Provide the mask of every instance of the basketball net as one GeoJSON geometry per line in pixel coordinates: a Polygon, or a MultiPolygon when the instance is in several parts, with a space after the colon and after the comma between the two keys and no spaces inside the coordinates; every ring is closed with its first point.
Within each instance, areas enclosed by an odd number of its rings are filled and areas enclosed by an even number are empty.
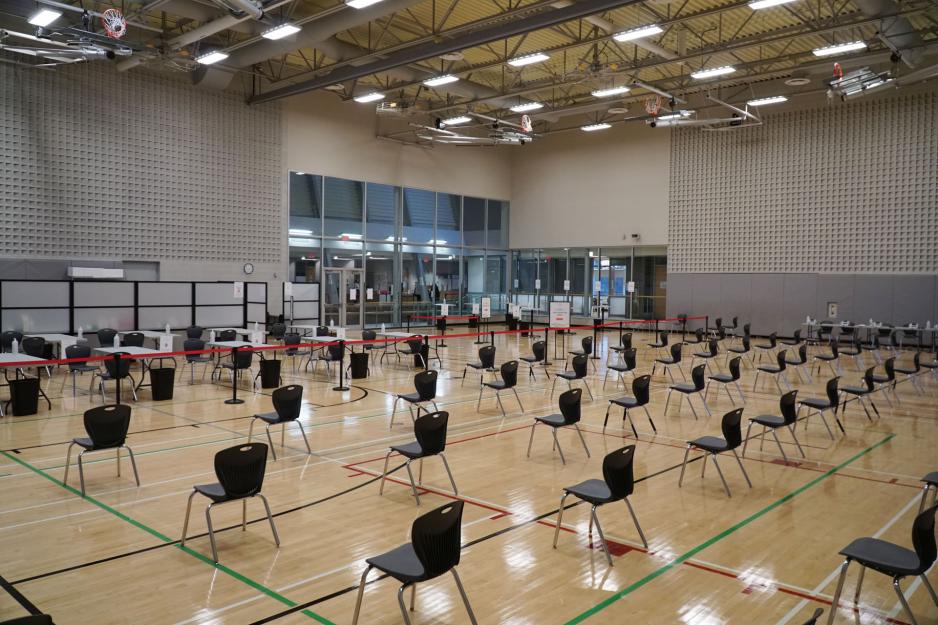
{"type": "Polygon", "coordinates": [[[656,117],[660,111],[661,105],[661,99],[658,95],[647,98],[644,102],[644,108],[647,114],[651,115],[652,117],[656,117]]]}
{"type": "Polygon", "coordinates": [[[520,125],[523,132],[528,133],[532,132],[533,126],[530,116],[525,114],[521,117],[521,121],[520,125]]]}
{"type": "Polygon", "coordinates": [[[833,80],[840,80],[843,76],[843,71],[841,65],[835,61],[833,68],[833,80]]]}
{"type": "Polygon", "coordinates": [[[101,22],[108,37],[115,39],[120,39],[126,34],[127,26],[125,18],[119,10],[114,7],[103,12],[101,16],[101,22]]]}

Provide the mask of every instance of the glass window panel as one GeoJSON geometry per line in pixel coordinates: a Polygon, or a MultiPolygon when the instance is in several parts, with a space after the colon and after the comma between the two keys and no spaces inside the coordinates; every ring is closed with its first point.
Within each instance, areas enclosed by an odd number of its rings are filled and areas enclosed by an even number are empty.
{"type": "Polygon", "coordinates": [[[516,282],[513,284],[514,290],[520,293],[533,293],[535,290],[535,281],[537,277],[537,250],[520,250],[513,252],[513,266],[514,264],[513,278],[516,282]]]}
{"type": "Polygon", "coordinates": [[[384,239],[393,240],[397,235],[397,220],[400,192],[400,188],[388,185],[368,183],[366,197],[366,237],[370,239],[384,239]]]}
{"type": "Polygon", "coordinates": [[[319,241],[315,239],[315,246],[307,247],[290,247],[289,254],[291,267],[290,274],[292,282],[319,282],[320,268],[320,252],[319,241]]]}
{"type": "Polygon", "coordinates": [[[497,253],[487,252],[486,257],[485,286],[485,291],[486,295],[492,298],[492,306],[493,310],[505,311],[506,295],[507,253],[497,253]]]}
{"type": "Polygon", "coordinates": [[[433,248],[429,246],[414,246],[406,245],[402,247],[401,266],[401,310],[402,320],[419,316],[427,316],[433,313],[434,272],[433,265],[433,248]]]}
{"type": "Polygon", "coordinates": [[[564,282],[567,278],[567,250],[563,249],[546,249],[541,252],[543,265],[541,272],[542,288],[542,292],[557,294],[564,294],[564,282]]]}
{"type": "Polygon", "coordinates": [[[430,243],[434,237],[434,218],[436,198],[436,194],[432,191],[404,188],[403,193],[403,214],[402,219],[404,240],[414,243],[430,243]]]}
{"type": "Polygon", "coordinates": [[[461,221],[461,208],[462,200],[461,196],[443,193],[437,193],[437,209],[436,238],[439,245],[458,245],[462,243],[460,227],[461,221]]]}
{"type": "Polygon", "coordinates": [[[387,325],[395,325],[395,298],[393,292],[393,286],[395,282],[394,270],[396,253],[394,244],[388,243],[366,243],[366,253],[365,292],[362,296],[365,300],[365,326],[379,326],[383,323],[387,325]],[[368,297],[367,289],[372,289],[372,297],[368,297]]]}
{"type": "Polygon", "coordinates": [[[472,311],[472,303],[479,303],[484,292],[485,266],[484,252],[480,250],[464,250],[462,260],[463,268],[461,277],[463,294],[463,310],[469,315],[472,311]]]}
{"type": "Polygon", "coordinates": [[[635,261],[633,275],[633,279],[636,283],[636,290],[632,297],[633,303],[632,315],[636,318],[664,318],[666,309],[667,257],[665,247],[635,247],[635,261]]]}
{"type": "Polygon", "coordinates": [[[289,179],[289,226],[291,234],[306,235],[321,235],[321,227],[322,177],[298,172],[290,172],[289,179]]]}
{"type": "Polygon", "coordinates": [[[362,243],[354,241],[326,241],[323,253],[325,260],[325,267],[336,268],[360,268],[363,266],[362,261],[362,243]]]}
{"type": "Polygon", "coordinates": [[[483,247],[485,244],[485,200],[480,198],[464,197],[463,208],[463,239],[464,245],[483,247]]]}
{"type": "Polygon", "coordinates": [[[446,303],[450,305],[450,314],[459,314],[460,259],[460,250],[456,248],[445,248],[437,247],[436,252],[436,263],[435,298],[437,303],[446,303]]]}
{"type": "Polygon", "coordinates": [[[493,200],[488,200],[487,240],[486,243],[487,248],[506,248],[508,241],[508,202],[493,200]]]}
{"type": "Polygon", "coordinates": [[[357,181],[326,177],[324,183],[325,235],[339,237],[345,235],[361,237],[362,233],[364,183],[357,181]]]}

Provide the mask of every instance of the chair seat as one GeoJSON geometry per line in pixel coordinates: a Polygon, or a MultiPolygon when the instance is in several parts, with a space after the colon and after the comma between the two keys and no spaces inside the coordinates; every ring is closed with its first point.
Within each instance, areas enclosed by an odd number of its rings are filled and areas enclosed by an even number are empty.
{"type": "Polygon", "coordinates": [[[916,575],[921,574],[921,561],[915,552],[903,547],[878,539],[866,537],[855,540],[839,553],[844,556],[857,561],[865,566],[889,575],[916,575]]]}
{"type": "Polygon", "coordinates": [[[475,362],[473,363],[467,363],[467,367],[475,369],[479,369],[492,370],[494,369],[491,367],[486,367],[483,363],[479,362],[475,362]]]}
{"type": "Polygon", "coordinates": [[[87,450],[94,450],[95,446],[93,442],[90,438],[74,438],[72,442],[76,444],[87,450]]]}
{"type": "Polygon", "coordinates": [[[647,347],[654,348],[662,348],[666,346],[664,343],[657,342],[659,343],[651,343],[647,344],[646,343],[647,347]]]}
{"type": "Polygon", "coordinates": [[[840,388],[841,391],[848,394],[857,395],[865,395],[869,393],[869,390],[865,387],[845,386],[840,388]]]}
{"type": "Polygon", "coordinates": [[[720,373],[709,376],[709,379],[717,382],[726,384],[734,382],[734,378],[729,374],[720,373]]]}
{"type": "Polygon", "coordinates": [[[832,406],[829,400],[821,398],[808,398],[799,402],[799,403],[814,409],[823,410],[831,408],[832,406]]]}
{"type": "Polygon", "coordinates": [[[519,359],[525,362],[532,363],[542,362],[544,360],[533,356],[523,356],[519,359]]]}
{"type": "Polygon", "coordinates": [[[275,412],[271,412],[267,413],[263,413],[254,415],[254,417],[263,421],[269,424],[276,424],[282,422],[280,416],[275,412]]]}
{"type": "Polygon", "coordinates": [[[556,377],[568,380],[574,380],[578,379],[576,373],[571,371],[567,371],[565,372],[560,372],[556,373],[556,377]]]}
{"type": "Polygon", "coordinates": [[[757,367],[758,371],[771,374],[778,374],[783,370],[776,366],[768,365],[765,365],[757,367]]]}
{"type": "Polygon", "coordinates": [[[813,357],[817,360],[830,361],[838,360],[838,356],[822,354],[818,354],[813,357]]]}
{"type": "Polygon", "coordinates": [[[921,479],[921,481],[927,483],[931,485],[938,486],[938,471],[935,471],[928,474],[921,479]]]}
{"type": "Polygon", "coordinates": [[[626,365],[622,364],[611,364],[607,365],[607,369],[623,373],[632,371],[632,369],[626,365]]]}
{"type": "Polygon", "coordinates": [[[229,500],[228,496],[225,492],[223,486],[219,483],[212,483],[214,484],[194,485],[194,490],[211,499],[215,503],[221,503],[229,500]]]}
{"type": "Polygon", "coordinates": [[[403,445],[391,446],[390,449],[405,457],[411,459],[415,459],[423,457],[424,453],[422,448],[418,441],[414,441],[403,445]]]}
{"type": "Polygon", "coordinates": [[[655,359],[655,362],[667,365],[675,364],[675,360],[669,357],[665,357],[667,358],[661,358],[655,359]]]}
{"type": "Polygon", "coordinates": [[[727,442],[721,438],[713,436],[706,436],[687,442],[693,446],[708,452],[717,453],[725,451],[729,448],[727,442]]]}
{"type": "Polygon", "coordinates": [[[622,397],[610,400],[610,403],[620,406],[624,408],[633,408],[639,406],[639,404],[636,398],[628,396],[622,397]]]}
{"type": "Polygon", "coordinates": [[[214,360],[209,356],[186,356],[186,362],[193,363],[206,363],[211,362],[214,360]]]}
{"type": "Polygon", "coordinates": [[[919,372],[919,371],[913,368],[895,367],[894,370],[896,373],[900,373],[906,375],[913,375],[919,372]]]}
{"type": "Polygon", "coordinates": [[[565,492],[572,494],[583,500],[593,504],[598,504],[609,503],[612,499],[612,494],[608,486],[604,480],[594,479],[590,479],[578,484],[563,488],[565,492]]]}
{"type": "Polygon", "coordinates": [[[550,426],[555,427],[561,427],[566,425],[566,420],[562,414],[552,414],[550,415],[535,417],[535,420],[550,426]]]}
{"type": "Polygon", "coordinates": [[[880,374],[878,375],[872,375],[872,379],[875,383],[879,383],[881,384],[891,382],[893,381],[889,376],[880,374]]]}
{"type": "Polygon", "coordinates": [[[610,346],[609,348],[611,351],[618,352],[626,351],[631,348],[627,348],[620,346],[610,346]]]}
{"type": "Polygon", "coordinates": [[[680,383],[668,387],[673,390],[687,394],[694,393],[698,390],[693,384],[689,383],[680,383]]]}
{"type": "Polygon", "coordinates": [[[567,353],[574,356],[587,355],[585,354],[587,353],[582,350],[572,350],[574,351],[570,351],[567,353]]]}
{"type": "Polygon", "coordinates": [[[494,380],[496,381],[483,382],[483,386],[498,390],[502,390],[508,388],[503,380],[494,380]]]}
{"type": "Polygon", "coordinates": [[[754,344],[753,347],[766,350],[771,349],[774,347],[770,344],[754,344]]]}
{"type": "Polygon", "coordinates": [[[760,415],[750,419],[751,422],[766,426],[772,428],[777,428],[785,425],[785,421],[783,417],[775,415],[760,415]]]}
{"type": "Polygon", "coordinates": [[[850,349],[841,349],[839,354],[850,356],[856,356],[860,354],[862,350],[850,349]]]}
{"type": "Polygon", "coordinates": [[[737,354],[743,354],[748,353],[749,350],[746,349],[741,347],[740,348],[734,347],[730,347],[726,349],[728,350],[726,351],[737,354]]]}
{"type": "Polygon", "coordinates": [[[418,403],[422,401],[419,393],[413,392],[415,393],[411,393],[403,394],[398,395],[399,398],[412,403],[418,403]]]}
{"type": "Polygon", "coordinates": [[[415,551],[411,544],[406,544],[378,556],[365,560],[368,564],[403,583],[410,583],[422,581],[426,578],[426,572],[415,551]]]}
{"type": "Polygon", "coordinates": [[[920,363],[921,367],[928,369],[938,369],[938,361],[934,361],[936,362],[924,362],[920,363]]]}
{"type": "Polygon", "coordinates": [[[696,357],[705,359],[713,357],[716,355],[709,353],[711,352],[698,352],[693,355],[696,357]]]}
{"type": "MultiPolygon", "coordinates": [[[[98,367],[92,365],[82,364],[69,364],[69,370],[73,372],[76,371],[84,372],[97,371],[98,367]]],[[[899,371],[899,369],[896,370],[899,371]]]]}

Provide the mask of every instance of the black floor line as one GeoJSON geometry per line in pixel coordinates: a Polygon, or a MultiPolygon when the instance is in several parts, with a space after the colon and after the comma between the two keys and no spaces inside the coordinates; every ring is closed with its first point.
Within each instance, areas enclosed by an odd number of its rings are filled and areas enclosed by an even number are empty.
{"type": "Polygon", "coordinates": [[[17,589],[9,582],[0,575],[0,586],[31,615],[39,615],[43,613],[17,589]]]}

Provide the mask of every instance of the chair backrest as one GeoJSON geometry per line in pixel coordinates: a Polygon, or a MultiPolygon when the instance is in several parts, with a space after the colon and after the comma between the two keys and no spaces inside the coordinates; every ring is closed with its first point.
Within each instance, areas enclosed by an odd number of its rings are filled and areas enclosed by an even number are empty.
{"type": "Polygon", "coordinates": [[[719,342],[718,339],[709,339],[709,352],[711,356],[716,356],[718,353],[718,346],[719,342]]]}
{"type": "Polygon", "coordinates": [[[792,390],[782,395],[779,402],[779,405],[781,413],[786,425],[790,425],[796,422],[798,417],[796,403],[798,390],[792,390]]]}
{"type": "Polygon", "coordinates": [[[806,344],[802,343],[798,348],[799,360],[799,364],[807,364],[807,348],[806,344]]]}
{"type": "Polygon", "coordinates": [[[799,343],[802,341],[801,334],[802,333],[801,329],[796,329],[793,333],[793,339],[795,343],[799,343]]]}
{"type": "Polygon", "coordinates": [[[589,356],[585,354],[581,354],[574,357],[571,362],[571,365],[577,379],[581,379],[586,377],[587,373],[588,362],[589,356]]]}
{"type": "Polygon", "coordinates": [[[779,370],[785,370],[787,366],[787,350],[781,350],[776,354],[777,364],[779,370]]]}
{"type": "Polygon", "coordinates": [[[863,380],[868,392],[872,392],[875,387],[873,378],[875,374],[875,366],[868,368],[864,373],[863,380]]]}
{"type": "Polygon", "coordinates": [[[729,368],[730,374],[733,380],[736,381],[740,380],[741,376],[741,356],[736,356],[729,361],[729,368]]]}
{"type": "MultiPolygon", "coordinates": [[[[340,361],[344,356],[345,346],[343,342],[338,344],[331,344],[327,346],[327,350],[328,354],[330,360],[336,361],[340,361]]],[[[419,351],[419,346],[416,351],[420,352],[419,351]]]]}
{"type": "Polygon", "coordinates": [[[768,336],[770,346],[774,349],[777,345],[777,332],[773,332],[768,336]]]}
{"type": "Polygon", "coordinates": [[[113,345],[114,338],[117,334],[116,330],[109,328],[102,328],[97,331],[97,336],[100,346],[105,347],[109,347],[113,345]]]}
{"type": "Polygon", "coordinates": [[[744,324],[743,329],[744,337],[750,337],[751,335],[751,323],[748,323],[744,324]]]}
{"type": "Polygon", "coordinates": [[[186,334],[187,338],[192,339],[200,339],[204,331],[203,327],[197,325],[193,325],[186,329],[186,334]]]}
{"type": "Polygon", "coordinates": [[[913,357],[913,362],[914,370],[918,373],[921,369],[921,361],[920,363],[921,355],[921,351],[916,351],[913,357]]]}
{"type": "Polygon", "coordinates": [[[742,442],[741,423],[743,408],[738,408],[727,413],[722,417],[721,427],[724,439],[726,440],[729,449],[734,449],[740,446],[742,442]]]}
{"type": "Polygon", "coordinates": [[[11,350],[13,340],[16,339],[19,344],[22,344],[23,338],[23,334],[18,331],[8,330],[10,331],[5,331],[0,334],[0,350],[7,352],[11,350]]]}
{"type": "Polygon", "coordinates": [[[461,551],[461,519],[464,505],[462,501],[452,501],[419,517],[413,522],[411,532],[411,543],[418,558],[424,569],[427,578],[437,577],[449,571],[459,563],[461,551]]]}
{"type": "Polygon", "coordinates": [[[651,375],[646,374],[635,378],[632,383],[632,389],[633,395],[636,400],[638,406],[643,406],[648,404],[650,400],[650,391],[651,375]]]}
{"type": "Polygon", "coordinates": [[[268,333],[271,337],[277,340],[282,339],[286,332],[286,325],[282,323],[275,323],[270,326],[268,333]]]}
{"type": "Polygon", "coordinates": [[[129,427],[131,412],[130,406],[126,404],[107,405],[91,408],[84,413],[84,427],[96,448],[105,448],[118,447],[124,444],[129,427]]]}
{"type": "Polygon", "coordinates": [[[582,389],[576,388],[567,390],[559,396],[559,407],[567,425],[573,424],[579,422],[581,415],[581,403],[582,389]]]}
{"type": "Polygon", "coordinates": [[[296,420],[300,416],[302,405],[302,401],[303,387],[299,385],[289,385],[276,389],[272,394],[272,401],[274,409],[282,421],[289,421],[296,420]]]}
{"type": "Polygon", "coordinates": [[[532,344],[532,350],[534,358],[542,362],[545,358],[546,352],[546,343],[543,341],[537,341],[532,344]]]}
{"type": "Polygon", "coordinates": [[[423,341],[421,337],[414,337],[406,340],[410,353],[418,354],[420,353],[423,345],[423,341]]]}
{"type": "Polygon", "coordinates": [[[704,332],[703,328],[697,328],[695,331],[695,342],[698,343],[702,343],[703,341],[704,332]]]}
{"type": "MultiPolygon", "coordinates": [[[[66,347],[65,352],[65,356],[67,359],[78,358],[86,358],[91,356],[91,348],[86,344],[74,344],[66,347]]],[[[89,364],[86,362],[76,362],[74,363],[68,363],[70,370],[75,369],[81,366],[89,364]]]]}
{"type": "Polygon", "coordinates": [[[478,353],[479,359],[484,368],[493,368],[495,363],[496,347],[493,345],[488,345],[479,349],[478,353]]]}
{"type": "Polygon", "coordinates": [[[825,390],[829,403],[836,409],[839,403],[839,375],[827,381],[825,390]]]}
{"type": "Polygon", "coordinates": [[[702,391],[705,387],[705,376],[706,364],[701,364],[694,367],[691,371],[693,383],[696,391],[702,391]]]}
{"type": "Polygon", "coordinates": [[[744,352],[749,352],[751,349],[751,336],[747,333],[743,336],[742,341],[744,352]]]}
{"type": "Polygon", "coordinates": [[[634,489],[634,472],[633,468],[635,445],[629,445],[605,455],[603,462],[603,477],[614,499],[619,500],[631,495],[634,489]]]}
{"type": "Polygon", "coordinates": [[[588,336],[581,339],[581,347],[583,352],[588,354],[592,354],[593,341],[591,337],[588,336]]]}
{"type": "Polygon", "coordinates": [[[719,331],[723,326],[722,322],[722,318],[716,318],[715,323],[715,328],[719,331]]]}
{"type": "Polygon", "coordinates": [[[415,436],[421,448],[425,455],[433,455],[445,451],[447,428],[449,414],[446,410],[437,412],[427,413],[417,418],[414,423],[414,430],[415,436]]]}
{"type": "Polygon", "coordinates": [[[296,354],[298,350],[296,346],[300,345],[301,341],[301,336],[297,333],[288,333],[283,336],[283,342],[284,346],[295,346],[285,350],[286,354],[291,356],[296,354]]]}
{"type": "Polygon", "coordinates": [[[268,448],[265,443],[248,443],[243,445],[237,445],[220,451],[215,455],[214,464],[216,475],[225,492],[229,497],[238,498],[249,497],[255,495],[261,491],[264,478],[268,448]]]}
{"type": "Polygon", "coordinates": [[[316,336],[328,336],[330,333],[329,327],[327,326],[317,326],[316,331],[316,336]]]}
{"type": "Polygon", "coordinates": [[[887,376],[890,381],[895,380],[895,357],[890,357],[884,361],[883,365],[887,376]]]}
{"type": "Polygon", "coordinates": [[[238,350],[235,363],[237,369],[249,369],[253,361],[254,352],[249,350],[238,350]]]}
{"type": "Polygon", "coordinates": [[[438,374],[437,370],[426,370],[415,375],[414,380],[415,389],[420,397],[422,401],[428,401],[434,399],[436,395],[438,374]]]}
{"type": "Polygon", "coordinates": [[[936,549],[935,524],[935,516],[938,506],[934,505],[917,515],[913,523],[912,538],[914,549],[919,559],[919,574],[923,573],[930,568],[938,556],[936,549]]]}
{"type": "Polygon", "coordinates": [[[830,343],[831,353],[834,358],[838,357],[839,353],[839,342],[836,338],[832,338],[830,343]]]}
{"type": "Polygon", "coordinates": [[[37,337],[27,336],[21,342],[21,351],[28,355],[38,357],[43,357],[45,349],[45,339],[41,337],[37,337]]]}
{"type": "Polygon", "coordinates": [[[637,365],[637,350],[634,348],[629,348],[622,352],[623,360],[628,370],[631,371],[635,369],[637,365]]]}
{"type": "Polygon", "coordinates": [[[112,358],[104,360],[105,369],[111,378],[117,380],[125,378],[130,375],[130,369],[133,362],[131,358],[124,358],[129,355],[123,352],[119,352],[122,358],[117,362],[112,358]]]}
{"type": "Polygon", "coordinates": [[[120,343],[124,346],[143,347],[145,337],[142,333],[136,332],[129,332],[131,333],[124,334],[120,343]]]}
{"type": "Polygon", "coordinates": [[[734,328],[738,327],[738,317],[736,316],[735,315],[732,319],[732,327],[734,328]]]}
{"type": "Polygon", "coordinates": [[[622,349],[628,350],[632,348],[632,333],[624,333],[621,337],[620,341],[622,349]]]}
{"type": "Polygon", "coordinates": [[[216,341],[235,341],[237,338],[237,334],[235,330],[231,329],[227,329],[219,332],[216,336],[216,341]]]}
{"type": "Polygon", "coordinates": [[[506,388],[514,387],[517,383],[518,362],[513,360],[503,363],[500,368],[500,374],[506,388]]]}
{"type": "Polygon", "coordinates": [[[681,362],[682,347],[681,343],[676,343],[671,345],[670,350],[672,360],[675,364],[681,362]]]}
{"type": "Polygon", "coordinates": [[[378,337],[376,331],[372,330],[364,330],[360,333],[363,340],[374,340],[378,337]]]}
{"type": "MultiPolygon", "coordinates": [[[[183,351],[196,351],[205,349],[205,342],[198,338],[190,338],[183,341],[183,351]]],[[[203,355],[194,354],[190,355],[186,355],[186,359],[190,360],[202,357],[203,355]]]]}
{"type": "Polygon", "coordinates": [[[0,625],[54,625],[54,623],[51,616],[43,614],[34,615],[19,617],[8,620],[0,621],[0,625]]]}
{"type": "Polygon", "coordinates": [[[669,345],[668,344],[669,340],[669,336],[667,332],[663,331],[662,330],[659,334],[660,339],[659,343],[663,346],[669,345]]]}

